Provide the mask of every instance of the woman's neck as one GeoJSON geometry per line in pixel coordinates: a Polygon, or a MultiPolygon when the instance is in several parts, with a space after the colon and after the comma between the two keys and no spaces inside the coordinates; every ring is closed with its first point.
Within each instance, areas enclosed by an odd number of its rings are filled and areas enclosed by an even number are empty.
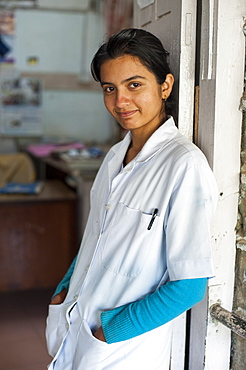
{"type": "Polygon", "coordinates": [[[138,153],[140,152],[147,141],[158,128],[166,121],[167,117],[165,116],[159,126],[152,130],[140,130],[142,131],[136,130],[131,130],[131,137],[132,139],[127,151],[126,154],[124,161],[124,165],[126,165],[137,156],[138,153]]]}

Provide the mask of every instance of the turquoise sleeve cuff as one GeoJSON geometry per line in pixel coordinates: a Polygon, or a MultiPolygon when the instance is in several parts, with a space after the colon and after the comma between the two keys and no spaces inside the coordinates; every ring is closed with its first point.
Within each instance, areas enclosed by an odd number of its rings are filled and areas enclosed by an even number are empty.
{"type": "Polygon", "coordinates": [[[77,254],[70,266],[67,272],[61,281],[56,288],[56,289],[52,297],[52,298],[56,295],[60,293],[64,288],[68,290],[70,282],[71,277],[73,273],[75,264],[77,259],[77,254]]]}
{"type": "Polygon", "coordinates": [[[138,301],[121,306],[111,310],[102,312],[101,315],[101,322],[106,342],[110,344],[130,339],[137,336],[154,329],[170,321],[192,307],[203,299],[206,291],[207,283],[207,278],[200,278],[196,279],[187,279],[169,282],[159,288],[154,292],[149,294],[142,299],[138,301]]]}

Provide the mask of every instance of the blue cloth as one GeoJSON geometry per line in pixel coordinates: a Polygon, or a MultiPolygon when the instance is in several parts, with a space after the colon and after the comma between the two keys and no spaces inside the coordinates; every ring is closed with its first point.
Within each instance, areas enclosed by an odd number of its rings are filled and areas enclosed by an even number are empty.
{"type": "Polygon", "coordinates": [[[67,290],[68,290],[71,277],[73,273],[75,264],[77,259],[77,254],[70,266],[67,272],[61,281],[56,288],[56,289],[52,297],[52,298],[56,295],[60,293],[64,288],[67,290]]]}
{"type": "Polygon", "coordinates": [[[175,281],[171,281],[159,288],[154,292],[145,296],[144,298],[138,301],[124,305],[120,307],[107,311],[101,312],[101,322],[104,335],[108,344],[127,340],[154,329],[168,322],[181,314],[203,299],[206,291],[207,283],[207,278],[198,278],[196,279],[187,279],[175,281]]]}

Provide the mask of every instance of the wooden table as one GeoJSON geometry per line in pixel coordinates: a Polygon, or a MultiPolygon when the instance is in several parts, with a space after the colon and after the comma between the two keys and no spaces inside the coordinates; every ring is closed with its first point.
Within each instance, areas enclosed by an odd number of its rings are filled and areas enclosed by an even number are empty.
{"type": "Polygon", "coordinates": [[[63,276],[69,266],[77,251],[79,246],[77,209],[78,207],[77,194],[67,186],[61,180],[45,180],[45,185],[43,191],[37,195],[0,195],[0,291],[4,291],[55,287],[63,276]]]}

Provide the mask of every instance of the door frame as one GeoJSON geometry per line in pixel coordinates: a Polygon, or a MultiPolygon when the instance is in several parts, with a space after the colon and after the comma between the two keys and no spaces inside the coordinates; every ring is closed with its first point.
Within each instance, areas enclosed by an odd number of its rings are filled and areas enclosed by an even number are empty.
{"type": "Polygon", "coordinates": [[[239,108],[243,91],[244,73],[245,37],[243,33],[243,26],[246,14],[246,5],[245,0],[229,0],[225,1],[213,0],[202,0],[200,64],[199,93],[198,145],[205,154],[214,172],[218,186],[218,204],[212,226],[212,245],[215,273],[215,277],[209,280],[207,300],[193,308],[191,318],[190,356],[189,370],[198,370],[207,369],[226,370],[230,368],[231,345],[231,331],[210,317],[209,307],[215,303],[219,303],[231,312],[233,302],[236,241],[235,227],[237,222],[240,163],[242,114],[239,108]],[[204,330],[202,323],[206,322],[204,344],[199,336],[198,328],[204,330]]]}

